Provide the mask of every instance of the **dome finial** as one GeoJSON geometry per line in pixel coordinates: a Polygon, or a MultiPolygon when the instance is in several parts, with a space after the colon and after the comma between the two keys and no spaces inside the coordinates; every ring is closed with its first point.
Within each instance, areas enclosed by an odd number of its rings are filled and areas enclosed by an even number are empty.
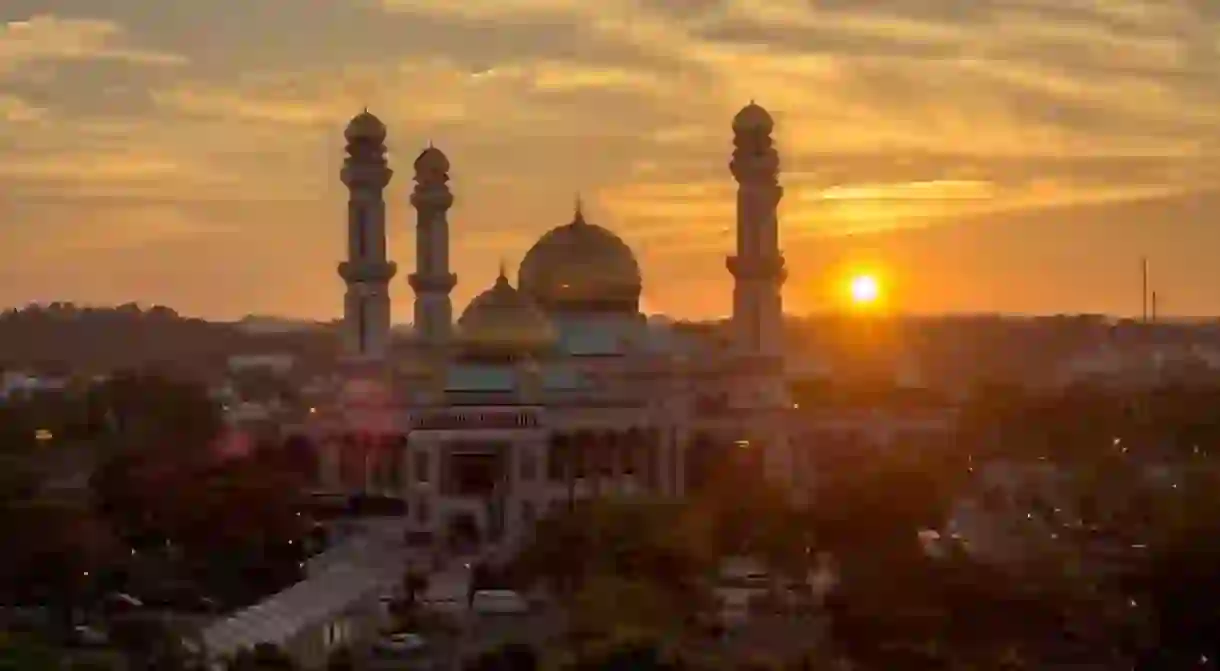
{"type": "Polygon", "coordinates": [[[774,126],[774,122],[769,112],[753,100],[739,111],[733,120],[732,126],[735,131],[748,131],[770,133],[774,126]]]}
{"type": "Polygon", "coordinates": [[[573,224],[584,224],[585,222],[583,214],[583,204],[582,197],[578,191],[575,196],[574,209],[574,215],[573,224]]]}
{"type": "Polygon", "coordinates": [[[498,276],[497,280],[502,280],[507,281],[507,263],[505,258],[501,256],[499,263],[498,276]]]}

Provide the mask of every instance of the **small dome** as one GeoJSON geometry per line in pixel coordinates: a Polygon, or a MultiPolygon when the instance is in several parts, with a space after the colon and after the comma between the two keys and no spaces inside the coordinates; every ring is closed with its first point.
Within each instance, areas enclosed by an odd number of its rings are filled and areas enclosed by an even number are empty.
{"type": "Polygon", "coordinates": [[[417,158],[414,163],[414,168],[417,174],[444,174],[449,172],[450,164],[446,155],[439,149],[433,146],[429,145],[417,158]]]}
{"type": "Polygon", "coordinates": [[[546,315],[526,297],[511,285],[502,270],[494,285],[474,298],[465,309],[457,322],[460,341],[466,348],[481,353],[518,353],[533,352],[547,347],[553,343],[556,337],[555,330],[546,315]]]}
{"type": "Polygon", "coordinates": [[[768,111],[751,100],[748,105],[742,108],[733,119],[733,130],[738,131],[760,131],[770,133],[774,126],[773,119],[768,111]]]}
{"type": "Polygon", "coordinates": [[[363,140],[384,141],[387,135],[387,129],[384,123],[366,109],[359,114],[352,118],[345,130],[345,137],[348,141],[363,140]]]}
{"type": "Polygon", "coordinates": [[[605,310],[638,312],[638,302],[642,286],[640,268],[633,252],[621,238],[603,227],[587,223],[578,204],[573,222],[553,229],[542,236],[525,255],[518,273],[520,290],[535,303],[548,310],[605,310]]]}

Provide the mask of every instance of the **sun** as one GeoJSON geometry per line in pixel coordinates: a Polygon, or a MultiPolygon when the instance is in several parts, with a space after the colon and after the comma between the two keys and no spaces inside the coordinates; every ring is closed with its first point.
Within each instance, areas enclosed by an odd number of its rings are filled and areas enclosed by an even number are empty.
{"type": "Polygon", "coordinates": [[[852,277],[849,289],[852,303],[863,306],[876,303],[880,297],[880,286],[876,277],[872,275],[863,274],[852,277]]]}

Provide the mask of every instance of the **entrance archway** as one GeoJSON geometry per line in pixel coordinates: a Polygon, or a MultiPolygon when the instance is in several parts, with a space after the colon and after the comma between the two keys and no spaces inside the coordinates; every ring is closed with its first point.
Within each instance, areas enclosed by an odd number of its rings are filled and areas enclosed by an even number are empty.
{"type": "Polygon", "coordinates": [[[475,514],[468,512],[455,512],[450,516],[448,526],[448,540],[451,547],[458,552],[472,551],[480,545],[482,535],[475,514]]]}

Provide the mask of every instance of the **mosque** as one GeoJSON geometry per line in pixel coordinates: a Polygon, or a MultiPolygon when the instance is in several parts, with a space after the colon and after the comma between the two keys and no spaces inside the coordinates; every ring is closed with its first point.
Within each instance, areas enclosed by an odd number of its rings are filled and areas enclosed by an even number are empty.
{"type": "Polygon", "coordinates": [[[448,212],[453,203],[450,162],[440,149],[429,145],[414,161],[415,266],[407,281],[414,294],[413,334],[407,343],[392,342],[389,288],[398,266],[387,258],[385,190],[393,174],[386,160],[387,126],[366,110],[348,123],[341,180],[349,190],[347,254],[337,271],[346,284],[343,329],[345,383],[333,402],[312,414],[307,429],[319,452],[319,487],[332,491],[386,495],[406,502],[409,528],[420,537],[483,544],[517,540],[547,513],[592,497],[680,497],[700,486],[717,460],[741,454],[775,481],[791,485],[795,470],[785,418],[792,406],[785,385],[781,288],[787,275],[778,237],[777,207],[782,196],[771,114],[751,101],[732,120],[733,148],[729,171],[737,183],[735,252],[725,262],[734,280],[732,317],[720,332],[699,335],[648,319],[639,311],[643,277],[633,250],[617,234],[587,219],[578,202],[570,221],[545,233],[523,257],[512,284],[506,269],[454,319],[450,294],[459,280],[451,268],[448,212]]]}

